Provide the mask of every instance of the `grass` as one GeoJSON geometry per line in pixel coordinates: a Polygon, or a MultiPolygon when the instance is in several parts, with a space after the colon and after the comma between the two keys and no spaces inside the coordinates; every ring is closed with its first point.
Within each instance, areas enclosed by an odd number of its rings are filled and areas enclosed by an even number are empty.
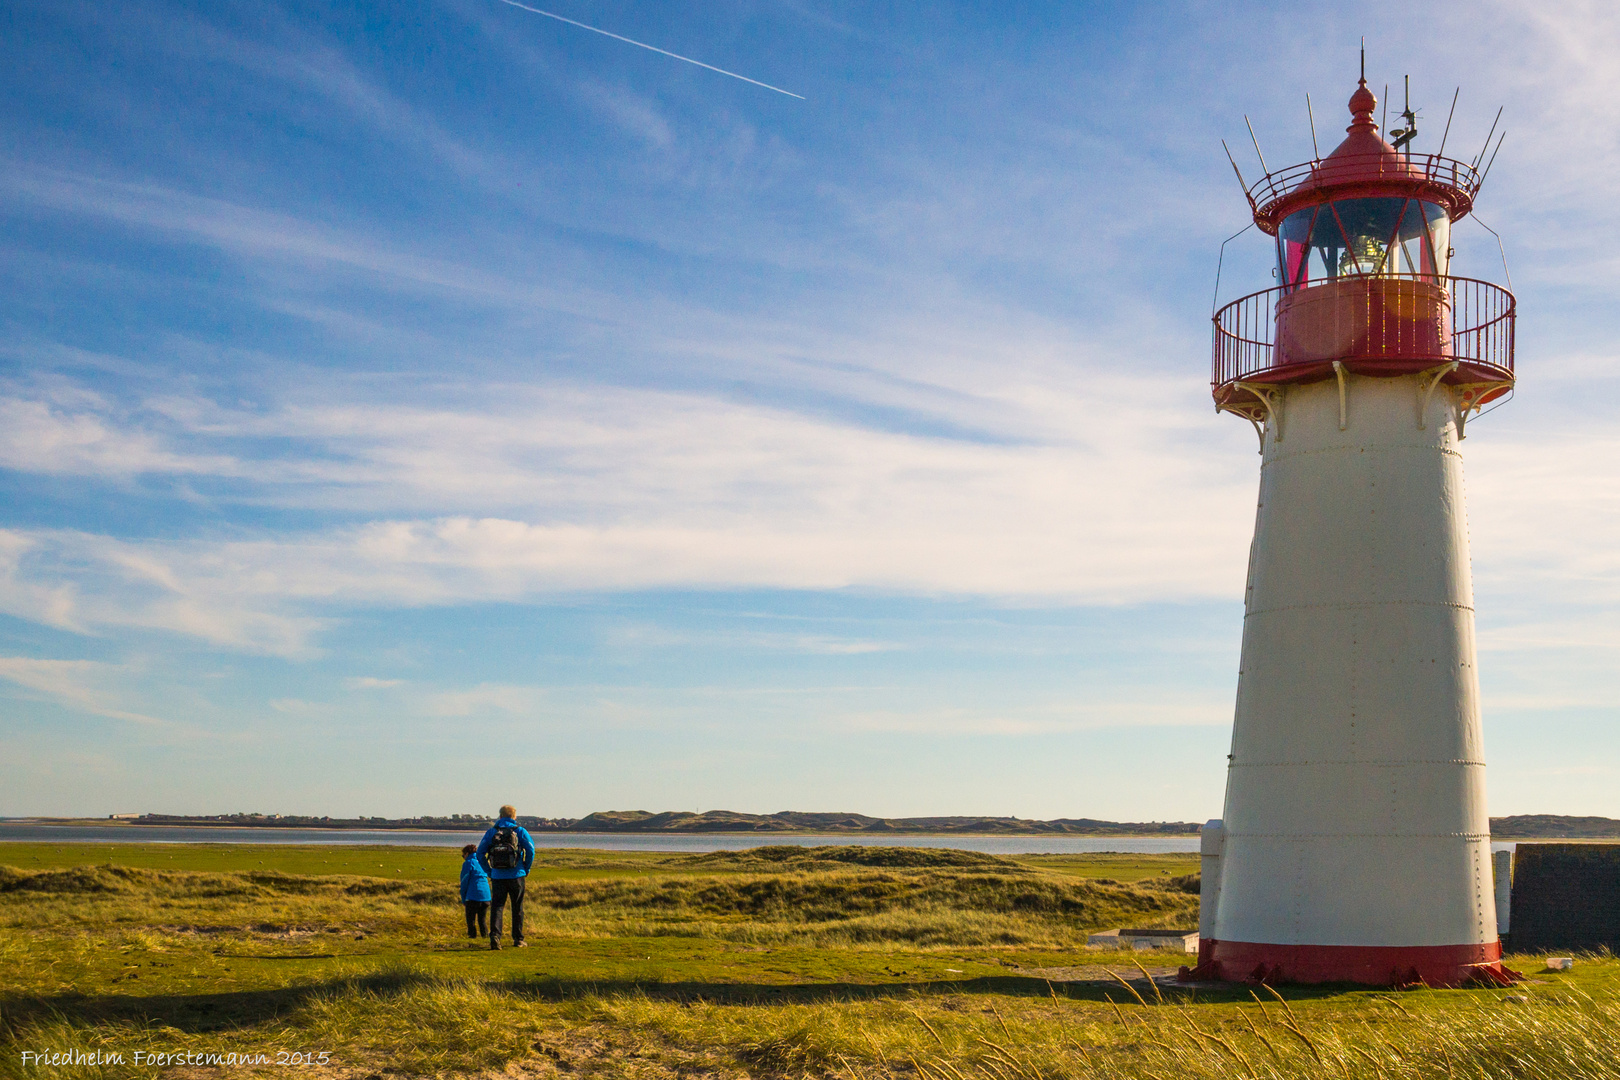
{"type": "MultiPolygon", "coordinates": [[[[1087,952],[1085,933],[1122,924],[1190,925],[1196,916],[1195,856],[1045,856],[1011,859],[925,848],[770,848],[701,855],[545,851],[530,884],[529,950],[469,948],[450,883],[460,858],[445,849],[380,849],[397,878],[367,872],[379,849],[6,844],[0,856],[0,1077],[152,1075],[126,1060],[136,1050],[269,1054],[313,1054],[318,1063],[301,1071],[342,1076],[495,1074],[601,1077],[900,1077],[986,1080],[1132,1077],[1569,1078],[1620,1077],[1620,962],[1585,956],[1571,973],[1541,973],[1513,990],[1387,992],[1340,988],[1182,990],[1155,986],[1136,965],[1167,972],[1184,956],[1087,952]],[[126,1065],[39,1069],[20,1058],[37,1047],[125,1054],[126,1065]]],[[[202,1066],[182,1076],[244,1071],[202,1066]]]]}
{"type": "MultiPolygon", "coordinates": [[[[106,864],[152,869],[209,871],[267,870],[299,875],[351,874],[401,880],[457,881],[461,860],[456,848],[379,845],[315,845],[38,842],[0,842],[0,864],[37,869],[106,864]]],[[[804,851],[855,852],[854,859],[862,849],[849,847],[801,848],[785,845],[745,851],[689,855],[586,849],[541,849],[533,875],[540,880],[736,872],[779,865],[804,851]]],[[[1197,854],[1101,853],[1018,856],[1019,866],[1050,869],[1067,875],[1131,881],[1198,872],[1197,854]]],[[[902,853],[892,858],[903,860],[913,851],[937,852],[942,849],[874,849],[902,853]]],[[[965,859],[995,858],[971,852],[952,852],[965,859]]]]}

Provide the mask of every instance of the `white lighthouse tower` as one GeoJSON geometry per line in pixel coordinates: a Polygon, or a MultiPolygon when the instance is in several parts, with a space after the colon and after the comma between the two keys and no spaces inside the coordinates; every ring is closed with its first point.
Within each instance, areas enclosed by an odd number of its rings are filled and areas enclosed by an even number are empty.
{"type": "Polygon", "coordinates": [[[1266,176],[1247,191],[1257,226],[1276,238],[1280,285],[1229,304],[1215,316],[1213,392],[1217,408],[1253,421],[1263,453],[1256,526],[1249,564],[1241,666],[1223,820],[1206,827],[1203,939],[1197,977],[1266,981],[1459,984],[1471,979],[1506,981],[1495,915],[1478,691],[1473,603],[1460,445],[1469,415],[1513,387],[1514,298],[1496,285],[1450,275],[1450,227],[1470,211],[1483,176],[1479,165],[1411,152],[1412,123],[1389,144],[1372,118],[1377,102],[1363,80],[1351,99],[1348,138],[1328,156],[1266,176]]]}

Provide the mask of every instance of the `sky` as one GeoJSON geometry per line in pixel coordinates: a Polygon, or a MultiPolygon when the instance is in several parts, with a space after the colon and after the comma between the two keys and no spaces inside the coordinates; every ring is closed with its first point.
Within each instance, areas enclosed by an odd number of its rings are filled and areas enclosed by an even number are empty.
{"type": "Polygon", "coordinates": [[[1519,301],[1516,399],[1467,427],[1466,462],[1491,813],[1620,814],[1620,444],[1612,419],[1620,328],[1620,14],[1606,4],[1436,4],[862,4],[820,0],[550,0],[532,5],[790,92],[803,100],[492,0],[399,0],[387,4],[9,1],[0,29],[0,815],[245,812],[391,816],[484,812],[504,801],[545,817],[612,809],[865,812],[1197,821],[1220,815],[1258,471],[1254,431],[1208,399],[1210,303],[1224,301],[1270,286],[1271,247],[1249,221],[1221,139],[1251,181],[1260,174],[1245,115],[1273,169],[1311,157],[1307,92],[1324,152],[1341,138],[1362,35],[1375,91],[1411,75],[1420,152],[1433,152],[1459,87],[1446,153],[1471,159],[1500,107],[1507,137],[1477,209],[1456,231],[1454,273],[1512,284],[1519,301]]]}

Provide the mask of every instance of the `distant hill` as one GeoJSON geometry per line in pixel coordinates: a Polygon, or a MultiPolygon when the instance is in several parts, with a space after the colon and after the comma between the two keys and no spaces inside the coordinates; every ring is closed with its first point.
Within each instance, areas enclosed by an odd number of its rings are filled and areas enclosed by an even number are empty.
{"type": "MultiPolygon", "coordinates": [[[[1038,820],[996,816],[955,816],[904,818],[881,818],[855,813],[786,811],[764,815],[719,810],[700,813],[635,811],[600,811],[579,819],[524,816],[519,819],[531,831],[602,833],[822,833],[833,834],[1180,836],[1197,834],[1201,822],[1118,822],[1094,819],[1038,820]]],[[[189,816],[147,814],[134,817],[120,815],[120,824],[191,826],[356,829],[437,829],[482,830],[492,822],[476,814],[394,819],[374,818],[339,819],[324,817],[249,814],[189,816]]],[[[1620,839],[1620,819],[1547,815],[1520,815],[1490,819],[1493,840],[1576,839],[1620,839]]]]}
{"type": "MultiPolygon", "coordinates": [[[[520,816],[519,821],[532,831],[603,833],[790,833],[1020,835],[1189,835],[1198,833],[1199,823],[1183,822],[1124,823],[1090,819],[1035,820],[994,816],[959,816],[911,818],[880,818],[854,813],[782,812],[764,815],[725,811],[656,813],[639,811],[600,811],[579,819],[520,816]]],[[[371,817],[348,819],[286,815],[246,814],[195,816],[145,814],[135,817],[120,815],[119,824],[187,826],[355,829],[485,829],[491,820],[475,815],[389,819],[371,817]]]]}
{"type": "Polygon", "coordinates": [[[1049,834],[1095,835],[1184,835],[1196,833],[1201,824],[1188,822],[1123,823],[1091,819],[1060,819],[1047,821],[994,816],[957,816],[906,818],[880,818],[854,813],[780,812],[763,816],[729,811],[688,812],[611,811],[594,813],[581,819],[539,825],[578,832],[682,832],[769,833],[812,832],[816,833],[1014,835],[1049,834]]]}
{"type": "Polygon", "coordinates": [[[1492,839],[1499,840],[1538,839],[1581,839],[1620,838],[1620,820],[1601,817],[1577,817],[1550,815],[1518,815],[1507,817],[1490,819],[1492,839]]]}

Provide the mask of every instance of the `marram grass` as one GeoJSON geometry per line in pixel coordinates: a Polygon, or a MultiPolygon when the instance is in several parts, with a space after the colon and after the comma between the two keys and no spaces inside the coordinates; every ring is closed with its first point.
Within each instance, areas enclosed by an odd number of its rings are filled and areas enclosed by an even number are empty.
{"type": "Polygon", "coordinates": [[[283,1074],[289,1067],[32,1065],[23,1052],[324,1054],[290,1070],[313,1076],[556,1076],[613,1078],[1017,1080],[1175,1078],[1620,1078],[1620,963],[1603,956],[1580,957],[1573,973],[1536,973],[1524,987],[1399,993],[1342,988],[1192,991],[1152,984],[1134,962],[1169,971],[1181,957],[1087,952],[1085,933],[1118,924],[1185,924],[1196,916],[1195,880],[1138,865],[1134,883],[1088,877],[1070,867],[977,856],[824,851],[649,859],[595,864],[579,852],[557,856],[565,873],[536,875],[530,896],[529,949],[493,952],[460,936],[460,911],[446,882],[281,872],[254,865],[206,873],[118,866],[114,848],[112,866],[0,868],[0,1078],[283,1074]]]}

